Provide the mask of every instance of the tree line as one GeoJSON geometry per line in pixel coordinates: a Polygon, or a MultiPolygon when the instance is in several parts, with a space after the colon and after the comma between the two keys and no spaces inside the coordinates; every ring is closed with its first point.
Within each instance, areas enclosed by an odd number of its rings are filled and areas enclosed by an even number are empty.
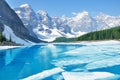
{"type": "Polygon", "coordinates": [[[120,39],[120,26],[119,26],[117,27],[116,27],[108,29],[97,31],[91,32],[81,36],[77,38],[66,38],[64,37],[56,38],[57,39],[53,42],[69,42],[80,41],[84,41],[97,40],[112,40],[116,39],[116,40],[120,39]]]}
{"type": "Polygon", "coordinates": [[[10,40],[6,39],[6,38],[2,33],[1,31],[0,34],[0,43],[2,43],[4,41],[12,42],[12,40],[11,35],[9,39],[10,40]]]}
{"type": "Polygon", "coordinates": [[[120,26],[117,27],[109,29],[102,30],[88,33],[77,38],[77,41],[82,41],[85,40],[83,41],[88,40],[86,41],[93,40],[107,40],[120,39],[120,26]]]}

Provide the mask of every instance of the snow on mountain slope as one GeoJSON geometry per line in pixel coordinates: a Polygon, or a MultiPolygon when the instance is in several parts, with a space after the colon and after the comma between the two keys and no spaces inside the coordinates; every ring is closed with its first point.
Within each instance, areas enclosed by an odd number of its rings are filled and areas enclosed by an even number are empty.
{"type": "Polygon", "coordinates": [[[94,30],[95,28],[94,29],[95,25],[95,22],[91,16],[90,16],[88,12],[85,11],[81,13],[77,13],[74,17],[68,19],[67,24],[68,25],[69,25],[74,33],[81,31],[82,32],[89,32],[94,30]]]}
{"type": "Polygon", "coordinates": [[[52,40],[53,41],[56,37],[60,37],[61,36],[57,31],[54,27],[53,29],[53,25],[51,17],[49,17],[49,15],[44,11],[39,11],[41,10],[37,11],[37,13],[34,12],[30,5],[26,4],[21,5],[19,8],[15,8],[15,10],[18,15],[21,19],[28,30],[30,31],[31,35],[32,35],[42,40],[46,41],[48,38],[48,42],[52,40]]]}
{"type": "MultiPolygon", "coordinates": [[[[1,6],[0,13],[0,17],[1,15],[0,20],[0,32],[3,32],[5,27],[4,25],[10,26],[8,27],[13,31],[16,36],[24,40],[25,40],[25,39],[30,41],[33,42],[37,43],[44,42],[32,36],[31,35],[27,28],[25,27],[22,21],[15,12],[9,5],[6,1],[7,0],[0,0],[0,8],[1,6]]],[[[23,11],[20,12],[19,10],[18,13],[20,13],[23,11]]],[[[7,32],[6,33],[7,35],[7,32]]]]}
{"type": "Polygon", "coordinates": [[[5,28],[3,32],[3,35],[9,40],[11,36],[12,41],[16,43],[21,44],[27,45],[31,44],[29,41],[21,39],[22,38],[17,37],[9,26],[5,25],[4,26],[5,28]]]}
{"type": "Polygon", "coordinates": [[[19,7],[24,7],[28,8],[31,7],[27,4],[24,4],[19,7]]]}
{"type": "Polygon", "coordinates": [[[14,9],[15,11],[21,19],[22,20],[24,24],[30,32],[31,34],[32,35],[42,40],[54,40],[57,37],[62,37],[60,36],[67,37],[77,37],[89,32],[99,30],[105,29],[113,27],[118,26],[120,25],[120,17],[118,16],[111,16],[101,13],[98,15],[94,17],[93,17],[86,11],[85,11],[78,13],[74,14],[74,16],[73,17],[69,17],[63,16],[59,18],[57,17],[53,17],[49,16],[47,12],[42,10],[39,10],[36,12],[32,9],[30,5],[26,4],[24,4],[19,7],[14,9]],[[50,39],[53,37],[54,39],[50,39]]]}
{"type": "Polygon", "coordinates": [[[60,37],[63,36],[59,33],[58,33],[57,29],[47,29],[46,27],[46,25],[42,25],[45,27],[43,28],[46,28],[45,30],[40,31],[40,28],[38,27],[33,30],[39,39],[43,40],[44,41],[50,42],[54,40],[55,40],[56,37],[60,37]]]}
{"type": "Polygon", "coordinates": [[[36,37],[35,33],[33,31],[34,27],[37,26],[38,26],[38,22],[36,14],[33,10],[30,5],[26,4],[21,5],[19,8],[15,8],[16,13],[17,13],[20,18],[20,20],[21,18],[25,26],[29,31],[31,34],[29,34],[33,36],[36,37]]]}
{"type": "Polygon", "coordinates": [[[52,20],[50,16],[48,15],[46,11],[44,11],[40,10],[36,12],[37,15],[40,22],[46,25],[51,28],[53,28],[52,25],[52,20]]]}
{"type": "Polygon", "coordinates": [[[97,30],[105,29],[113,27],[118,26],[120,25],[120,17],[118,16],[119,17],[112,16],[102,13],[101,13],[94,18],[96,20],[97,24],[97,26],[101,26],[102,27],[98,27],[97,30]]]}

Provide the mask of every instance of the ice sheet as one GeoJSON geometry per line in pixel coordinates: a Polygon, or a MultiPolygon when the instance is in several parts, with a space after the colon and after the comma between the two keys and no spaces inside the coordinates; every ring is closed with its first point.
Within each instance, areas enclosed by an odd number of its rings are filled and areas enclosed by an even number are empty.
{"type": "Polygon", "coordinates": [[[62,72],[62,74],[65,80],[95,80],[104,78],[108,78],[111,77],[112,78],[116,76],[116,75],[113,74],[108,72],[62,72]]]}
{"type": "MultiPolygon", "coordinates": [[[[63,55],[68,56],[70,57],[64,57],[59,59],[53,60],[53,64],[56,66],[64,67],[65,66],[69,66],[80,65],[86,63],[86,67],[85,65],[84,69],[93,69],[107,67],[116,65],[120,65],[120,46],[119,42],[113,41],[109,41],[107,42],[106,40],[106,43],[101,43],[99,42],[93,45],[94,41],[90,46],[90,44],[76,49],[72,50],[62,53],[63,55]],[[97,44],[100,43],[100,45],[97,44]],[[97,66],[94,66],[95,65],[97,66]]],[[[77,70],[76,69],[80,70],[80,66],[79,68],[77,67],[77,68],[73,70],[77,70]]]]}
{"type": "Polygon", "coordinates": [[[117,57],[114,57],[102,60],[98,61],[96,61],[92,62],[87,65],[86,64],[86,69],[94,69],[99,68],[108,67],[116,65],[120,65],[120,56],[115,56],[117,57]]]}
{"type": "Polygon", "coordinates": [[[46,70],[42,72],[31,76],[23,79],[21,80],[40,80],[45,78],[56,74],[64,71],[63,69],[59,68],[53,68],[55,69],[47,70],[46,70]]]}

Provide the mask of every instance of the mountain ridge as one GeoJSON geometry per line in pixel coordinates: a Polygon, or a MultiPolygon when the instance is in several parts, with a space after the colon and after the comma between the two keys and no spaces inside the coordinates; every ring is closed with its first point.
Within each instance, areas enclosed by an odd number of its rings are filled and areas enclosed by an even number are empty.
{"type": "MultiPolygon", "coordinates": [[[[19,41],[14,40],[19,38],[20,41],[24,41],[24,42],[28,43],[30,42],[28,41],[37,43],[42,42],[40,40],[30,35],[28,29],[27,31],[27,27],[26,29],[23,23],[16,13],[15,13],[13,9],[11,9],[11,8],[7,3],[5,0],[0,0],[0,8],[1,6],[0,13],[0,31],[2,32],[6,32],[4,33],[5,37],[7,37],[9,41],[10,35],[11,37],[17,44],[19,41]],[[10,34],[14,34],[14,36],[12,35],[10,34]],[[10,30],[5,30],[8,29],[10,30]]],[[[22,42],[21,44],[23,44],[22,42]]]]}
{"type": "Polygon", "coordinates": [[[90,12],[85,11],[78,13],[77,13],[72,17],[67,17],[65,16],[61,17],[57,17],[49,16],[49,15],[46,11],[40,10],[35,12],[30,5],[26,5],[26,7],[25,6],[21,8],[22,7],[19,7],[14,9],[15,11],[21,19],[28,30],[36,36],[36,38],[38,38],[42,40],[46,40],[48,39],[52,41],[56,38],[59,37],[67,37],[71,38],[73,37],[77,37],[89,32],[100,30],[111,28],[117,26],[119,26],[120,24],[120,17],[118,16],[110,16],[103,13],[101,13],[98,15],[94,17],[93,17],[88,13],[90,12]],[[27,12],[23,11],[21,11],[21,9],[25,9],[27,7],[27,12]],[[33,15],[25,15],[27,14],[31,14],[33,15]],[[30,13],[29,10],[32,10],[30,13]],[[28,6],[29,6],[31,7],[28,8],[28,6]],[[32,14],[34,13],[34,15],[32,14]]]}

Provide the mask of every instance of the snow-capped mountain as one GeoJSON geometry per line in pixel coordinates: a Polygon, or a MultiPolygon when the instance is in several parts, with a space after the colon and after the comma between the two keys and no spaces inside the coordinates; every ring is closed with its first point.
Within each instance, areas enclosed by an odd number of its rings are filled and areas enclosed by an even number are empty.
{"type": "Polygon", "coordinates": [[[116,16],[112,16],[102,13],[101,13],[95,17],[95,19],[97,23],[97,30],[105,29],[113,27],[118,26],[120,25],[120,16],[114,17],[116,16]],[[101,27],[98,27],[99,26],[101,27]]]}
{"type": "Polygon", "coordinates": [[[100,30],[109,28],[113,27],[118,26],[120,25],[120,17],[118,16],[110,16],[103,13],[101,13],[98,15],[94,17],[92,17],[89,13],[85,11],[78,13],[76,13],[73,17],[69,17],[63,16],[61,18],[57,17],[52,17],[48,15],[48,13],[42,10],[40,10],[36,12],[32,9],[30,5],[26,4],[24,4],[19,7],[14,9],[15,11],[21,19],[26,27],[31,33],[31,35],[32,35],[42,40],[47,41],[51,41],[55,39],[57,37],[63,37],[61,36],[68,37],[76,37],[92,31],[100,30]]]}
{"type": "Polygon", "coordinates": [[[15,8],[18,10],[16,12],[22,20],[25,26],[30,32],[31,35],[35,37],[36,36],[33,31],[34,26],[37,26],[38,22],[36,14],[33,10],[30,5],[26,4],[22,5],[21,4],[20,8],[15,8]]]}
{"type": "Polygon", "coordinates": [[[84,11],[84,12],[76,14],[74,17],[68,19],[67,24],[67,25],[71,27],[72,31],[75,32],[75,33],[80,31],[85,32],[89,32],[94,30],[95,24],[96,23],[94,19],[90,16],[88,12],[84,11]]]}
{"type": "Polygon", "coordinates": [[[12,40],[13,41],[20,44],[29,44],[29,42],[32,43],[30,42],[37,43],[42,42],[40,40],[30,35],[30,34],[27,28],[26,29],[21,20],[11,7],[7,4],[5,0],[0,0],[0,8],[1,6],[0,13],[0,32],[2,32],[5,37],[9,40],[10,36],[12,40]]]}

